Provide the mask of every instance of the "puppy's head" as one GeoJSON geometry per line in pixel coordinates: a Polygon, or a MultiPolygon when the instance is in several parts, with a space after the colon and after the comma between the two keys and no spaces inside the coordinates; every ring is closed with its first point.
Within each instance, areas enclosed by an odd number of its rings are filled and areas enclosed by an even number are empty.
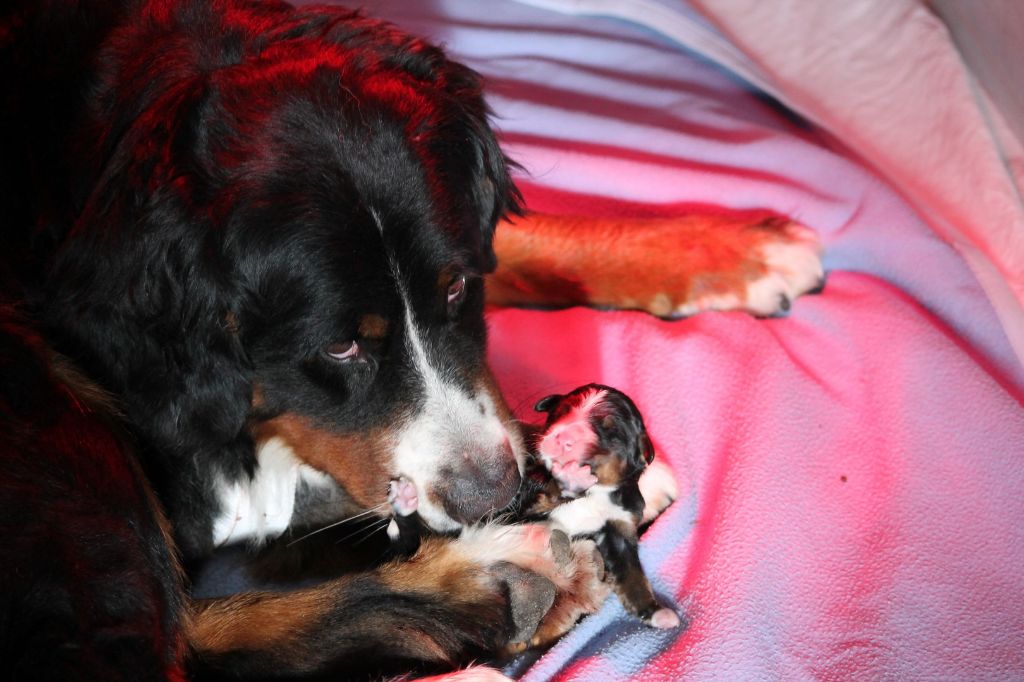
{"type": "Polygon", "coordinates": [[[547,413],[545,428],[536,450],[547,468],[553,469],[556,463],[562,466],[572,463],[589,466],[601,485],[614,485],[639,475],[654,458],[654,450],[646,430],[640,413],[631,399],[619,390],[597,384],[587,384],[565,395],[550,395],[540,400],[535,406],[535,411],[547,413]]]}
{"type": "Polygon", "coordinates": [[[217,505],[209,470],[231,482],[253,476],[262,451],[299,462],[308,482],[340,486],[349,505],[337,515],[385,505],[390,480],[403,476],[417,486],[421,517],[436,530],[456,529],[508,504],[519,486],[524,454],[521,437],[485,363],[484,275],[496,266],[490,240],[499,217],[518,208],[518,196],[488,120],[478,77],[434,48],[379,24],[332,9],[293,10],[273,7],[281,16],[248,25],[247,32],[266,25],[264,34],[237,36],[233,27],[203,28],[202,46],[158,46],[149,34],[128,45],[106,99],[125,102],[125,121],[110,123],[112,145],[100,154],[110,160],[93,187],[77,229],[78,241],[55,268],[55,319],[81,350],[80,360],[123,398],[146,445],[177,464],[163,466],[170,511],[182,535],[208,535],[209,523],[190,510],[217,505]],[[225,35],[224,55],[215,56],[211,36],[225,35]],[[147,50],[160,52],[161,70],[152,72],[147,50]]]}

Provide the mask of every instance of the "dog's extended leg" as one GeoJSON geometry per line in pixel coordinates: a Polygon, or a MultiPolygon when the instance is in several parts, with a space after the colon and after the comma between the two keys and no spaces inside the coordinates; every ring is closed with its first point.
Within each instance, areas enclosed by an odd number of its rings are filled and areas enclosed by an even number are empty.
{"type": "Polygon", "coordinates": [[[688,316],[704,310],[744,310],[762,317],[784,313],[797,296],[820,289],[824,280],[819,240],[812,230],[790,220],[765,213],[718,213],[706,212],[670,218],[632,219],[602,219],[532,214],[499,225],[494,242],[499,268],[487,281],[489,304],[558,307],[574,305],[644,310],[668,318],[688,316]]]}
{"type": "Polygon", "coordinates": [[[580,570],[598,573],[603,567],[574,565],[578,557],[561,556],[552,540],[551,532],[541,526],[488,526],[464,531],[460,539],[426,538],[416,555],[407,561],[388,563],[370,572],[342,577],[317,586],[285,593],[251,593],[196,603],[190,637],[196,672],[228,675],[297,677],[305,674],[337,672],[350,676],[406,673],[412,670],[448,669],[494,652],[512,641],[529,639],[559,591],[569,589],[580,570]]]}

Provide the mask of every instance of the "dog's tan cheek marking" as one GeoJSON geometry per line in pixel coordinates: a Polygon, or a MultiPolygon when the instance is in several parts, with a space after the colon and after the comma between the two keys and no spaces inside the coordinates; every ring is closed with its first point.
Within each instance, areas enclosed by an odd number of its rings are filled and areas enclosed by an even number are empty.
{"type": "Polygon", "coordinates": [[[357,434],[339,434],[315,426],[309,418],[293,414],[286,413],[258,425],[255,429],[256,441],[261,442],[277,437],[290,447],[297,458],[306,464],[330,475],[361,507],[370,508],[386,501],[392,466],[388,434],[381,429],[357,434]]]}

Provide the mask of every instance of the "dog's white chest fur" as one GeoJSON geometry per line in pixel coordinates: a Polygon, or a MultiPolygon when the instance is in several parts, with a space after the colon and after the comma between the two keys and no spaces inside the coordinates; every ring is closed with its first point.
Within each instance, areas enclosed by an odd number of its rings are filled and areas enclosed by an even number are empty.
{"type": "Polygon", "coordinates": [[[272,438],[261,445],[257,453],[258,467],[251,481],[221,482],[216,487],[222,513],[214,520],[213,537],[215,547],[244,540],[261,540],[278,536],[289,526],[294,513],[296,493],[300,480],[314,486],[330,484],[329,476],[299,462],[291,448],[278,438],[272,438]]]}

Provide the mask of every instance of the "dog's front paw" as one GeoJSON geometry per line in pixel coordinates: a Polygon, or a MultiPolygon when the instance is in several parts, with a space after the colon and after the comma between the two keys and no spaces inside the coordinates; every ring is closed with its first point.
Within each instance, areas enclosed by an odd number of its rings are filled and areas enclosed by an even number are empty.
{"type": "Polygon", "coordinates": [[[611,587],[605,579],[606,573],[604,561],[595,543],[591,540],[573,540],[567,549],[568,561],[563,565],[562,574],[567,579],[557,593],[553,604],[540,623],[532,637],[509,646],[508,653],[516,653],[528,647],[548,647],[574,626],[583,616],[596,612],[611,593],[611,587]]]}
{"type": "Polygon", "coordinates": [[[756,315],[771,316],[788,312],[792,301],[804,294],[821,290],[824,285],[824,272],[821,260],[821,246],[816,232],[802,225],[785,219],[777,218],[766,220],[764,226],[774,234],[758,247],[757,256],[763,267],[761,275],[747,282],[744,309],[756,315]]]}
{"type": "Polygon", "coordinates": [[[715,243],[723,252],[717,263],[705,271],[696,270],[692,275],[688,296],[668,316],[685,317],[707,310],[741,310],[763,317],[783,315],[788,312],[794,300],[801,295],[820,291],[824,285],[825,275],[821,259],[822,248],[816,232],[796,222],[780,217],[769,217],[743,226],[738,230],[726,230],[708,235],[708,242],[715,243]]]}
{"type": "Polygon", "coordinates": [[[555,307],[582,305],[604,308],[643,310],[663,318],[680,318],[708,310],[744,310],[763,317],[786,312],[796,297],[820,289],[824,280],[820,243],[815,232],[789,219],[761,212],[697,212],[668,217],[599,219],[535,214],[501,227],[495,243],[500,265],[488,282],[488,301],[495,304],[555,307]]]}
{"type": "Polygon", "coordinates": [[[507,609],[511,627],[505,645],[513,648],[529,642],[534,635],[540,622],[549,612],[559,592],[572,589],[578,571],[568,538],[563,532],[541,525],[529,524],[516,526],[488,525],[466,529],[453,547],[460,555],[474,564],[479,576],[492,588],[507,595],[507,609]]]}

